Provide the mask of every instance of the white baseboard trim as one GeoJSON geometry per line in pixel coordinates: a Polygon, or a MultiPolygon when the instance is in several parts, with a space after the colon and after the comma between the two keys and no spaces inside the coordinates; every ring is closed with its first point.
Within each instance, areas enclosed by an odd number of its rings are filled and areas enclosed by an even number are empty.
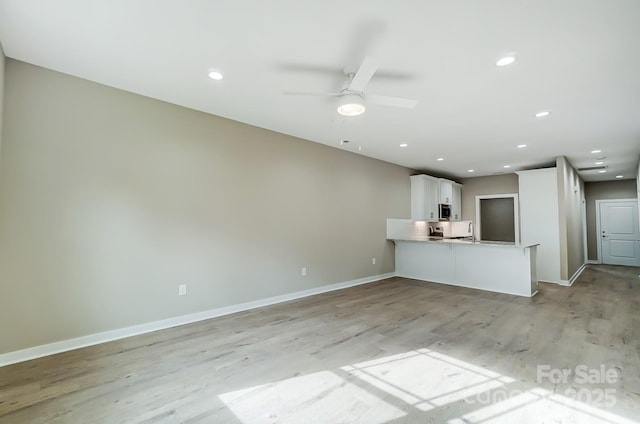
{"type": "Polygon", "coordinates": [[[539,279],[538,282],[541,283],[546,283],[553,284],[562,285],[562,283],[561,281],[547,280],[543,280],[539,279]]]}
{"type": "Polygon", "coordinates": [[[573,275],[569,280],[561,280],[561,285],[566,286],[572,286],[577,279],[584,270],[587,264],[588,263],[584,263],[573,275]]]}
{"type": "Polygon", "coordinates": [[[600,264],[602,263],[598,260],[589,260],[588,259],[587,264],[600,264]]]}
{"type": "Polygon", "coordinates": [[[378,281],[395,276],[395,272],[392,272],[334,284],[243,303],[180,316],[143,324],[103,332],[37,346],[16,351],[0,354],[0,367],[76,349],[147,333],[196,322],[235,313],[328,292],[378,281]]]}

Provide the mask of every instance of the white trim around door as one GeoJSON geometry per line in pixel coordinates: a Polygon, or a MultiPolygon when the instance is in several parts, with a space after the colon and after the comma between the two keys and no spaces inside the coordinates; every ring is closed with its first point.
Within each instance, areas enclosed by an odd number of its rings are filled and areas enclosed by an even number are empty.
{"type": "Polygon", "coordinates": [[[625,198],[623,199],[609,199],[595,200],[596,218],[596,231],[597,253],[597,263],[600,264],[604,263],[603,260],[602,250],[601,223],[601,215],[600,211],[601,207],[601,204],[605,203],[628,202],[638,204],[638,199],[630,198],[625,198]]]}

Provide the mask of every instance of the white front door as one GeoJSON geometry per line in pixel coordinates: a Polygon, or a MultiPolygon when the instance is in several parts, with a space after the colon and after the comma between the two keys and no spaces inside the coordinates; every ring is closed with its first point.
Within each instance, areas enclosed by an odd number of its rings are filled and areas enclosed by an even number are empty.
{"type": "Polygon", "coordinates": [[[636,200],[604,201],[599,201],[599,208],[600,222],[599,235],[601,244],[602,260],[604,264],[635,266],[640,266],[640,225],[638,217],[638,204],[636,200]]]}

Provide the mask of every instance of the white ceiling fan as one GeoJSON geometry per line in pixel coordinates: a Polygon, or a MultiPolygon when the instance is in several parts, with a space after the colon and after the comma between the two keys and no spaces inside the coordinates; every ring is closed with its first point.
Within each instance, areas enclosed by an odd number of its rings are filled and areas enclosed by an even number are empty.
{"type": "Polygon", "coordinates": [[[345,68],[344,72],[347,79],[339,92],[315,93],[317,92],[286,92],[283,94],[290,95],[329,96],[340,98],[340,105],[337,110],[341,115],[348,116],[356,116],[364,113],[365,109],[364,102],[384,106],[412,109],[417,105],[418,100],[412,99],[365,93],[365,89],[377,70],[379,65],[376,59],[370,56],[366,56],[355,73],[345,68]]]}

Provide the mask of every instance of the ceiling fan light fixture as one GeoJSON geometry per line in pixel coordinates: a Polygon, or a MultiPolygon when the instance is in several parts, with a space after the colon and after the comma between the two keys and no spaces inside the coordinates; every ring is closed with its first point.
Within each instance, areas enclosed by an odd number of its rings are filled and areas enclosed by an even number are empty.
{"type": "Polygon", "coordinates": [[[356,103],[349,103],[341,105],[337,108],[338,114],[345,116],[356,116],[360,115],[364,113],[366,109],[362,104],[356,103]]]}
{"type": "Polygon", "coordinates": [[[360,115],[364,113],[366,109],[361,101],[361,97],[356,95],[344,95],[342,101],[339,107],[338,105],[337,111],[340,115],[347,116],[356,116],[360,115]]]}

